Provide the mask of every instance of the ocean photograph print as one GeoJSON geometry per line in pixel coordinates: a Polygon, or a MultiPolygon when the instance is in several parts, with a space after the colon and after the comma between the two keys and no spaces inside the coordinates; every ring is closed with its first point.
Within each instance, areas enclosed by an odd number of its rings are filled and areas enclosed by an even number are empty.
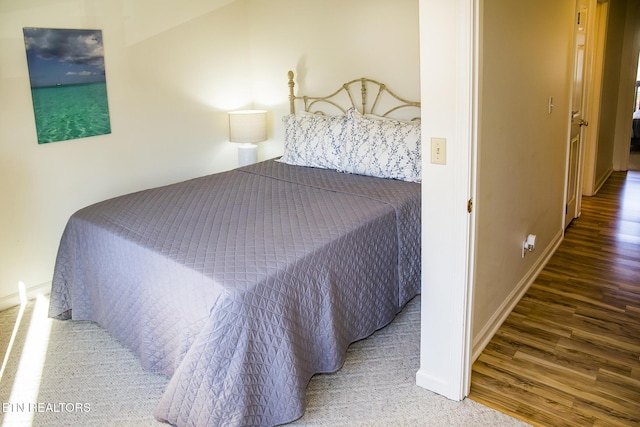
{"type": "Polygon", "coordinates": [[[30,28],[23,28],[37,135],[38,144],[81,138],[111,133],[106,83],[102,30],[30,28]]]}

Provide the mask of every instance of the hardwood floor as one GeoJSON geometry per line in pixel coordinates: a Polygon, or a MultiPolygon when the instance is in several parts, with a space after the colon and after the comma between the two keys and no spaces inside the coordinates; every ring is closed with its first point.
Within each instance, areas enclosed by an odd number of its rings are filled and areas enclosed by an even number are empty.
{"type": "Polygon", "coordinates": [[[640,172],[614,172],[596,196],[583,199],[582,215],[570,225],[560,246],[548,264],[473,365],[470,398],[536,426],[640,426],[640,172]]]}

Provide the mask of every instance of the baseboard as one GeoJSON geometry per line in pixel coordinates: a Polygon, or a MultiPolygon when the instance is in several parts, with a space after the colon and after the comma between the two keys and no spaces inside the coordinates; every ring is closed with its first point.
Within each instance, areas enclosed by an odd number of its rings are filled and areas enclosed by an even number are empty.
{"type": "Polygon", "coordinates": [[[562,241],[564,234],[562,229],[547,247],[542,255],[513,290],[509,296],[486,324],[477,336],[473,339],[472,352],[472,364],[478,358],[486,346],[510,313],[512,312],[516,305],[528,290],[539,274],[546,265],[562,241]]]}
{"type": "Polygon", "coordinates": [[[420,369],[416,374],[416,385],[417,385],[430,391],[440,395],[450,400],[459,401],[463,400],[465,396],[459,394],[461,389],[457,385],[455,386],[442,380],[442,378],[437,378],[420,369]]]}
{"type": "MultiPolygon", "coordinates": [[[[35,298],[39,295],[46,295],[50,294],[51,286],[51,281],[35,285],[25,289],[25,296],[27,300],[35,298]]],[[[20,292],[18,291],[13,294],[8,295],[4,297],[0,298],[0,311],[16,306],[21,304],[21,299],[20,292]]]]}
{"type": "Polygon", "coordinates": [[[595,188],[593,193],[592,196],[595,196],[608,179],[611,175],[613,173],[613,169],[609,168],[606,172],[607,173],[603,174],[602,178],[596,182],[595,188]]]}

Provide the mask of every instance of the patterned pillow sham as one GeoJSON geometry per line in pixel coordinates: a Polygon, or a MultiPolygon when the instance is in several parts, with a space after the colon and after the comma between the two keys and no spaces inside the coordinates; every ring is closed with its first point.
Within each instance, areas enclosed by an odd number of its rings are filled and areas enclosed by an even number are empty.
{"type": "Polygon", "coordinates": [[[420,121],[422,119],[418,118],[410,120],[404,120],[387,117],[375,115],[373,114],[368,113],[364,115],[364,116],[369,119],[373,120],[394,121],[398,121],[406,123],[415,123],[420,121]]]}
{"type": "Polygon", "coordinates": [[[352,109],[347,112],[347,138],[344,149],[345,154],[342,171],[358,174],[416,182],[421,182],[421,126],[419,121],[411,122],[396,120],[373,120],[365,117],[356,110],[352,109]]]}
{"type": "Polygon", "coordinates": [[[283,121],[285,128],[284,154],[279,160],[287,164],[341,170],[343,161],[347,127],[346,116],[327,116],[311,114],[285,115],[283,121]]]}

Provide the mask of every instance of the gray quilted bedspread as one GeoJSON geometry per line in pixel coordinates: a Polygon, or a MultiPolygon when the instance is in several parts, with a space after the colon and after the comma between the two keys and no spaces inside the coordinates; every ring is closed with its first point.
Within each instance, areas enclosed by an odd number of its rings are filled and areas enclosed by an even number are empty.
{"type": "Polygon", "coordinates": [[[348,345],[386,325],[420,289],[420,184],[339,173],[334,171],[287,165],[276,161],[268,161],[235,170],[114,198],[82,209],[71,217],[62,236],[54,273],[49,311],[50,317],[96,321],[136,354],[145,369],[165,373],[171,380],[154,414],[157,419],[179,426],[274,425],[292,421],[304,414],[306,386],[314,373],[336,371],[342,366],[348,345]]]}

